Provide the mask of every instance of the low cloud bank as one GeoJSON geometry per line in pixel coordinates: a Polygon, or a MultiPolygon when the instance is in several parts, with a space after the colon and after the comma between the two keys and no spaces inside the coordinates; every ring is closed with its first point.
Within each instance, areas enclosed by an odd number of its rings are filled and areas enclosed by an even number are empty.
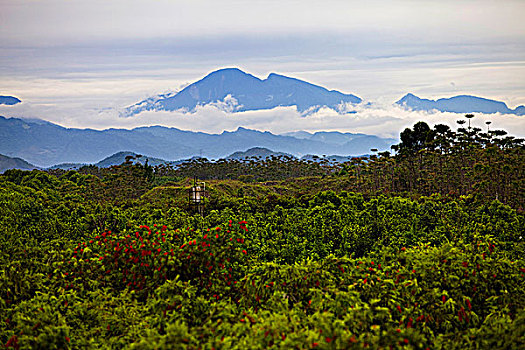
{"type": "MultiPolygon", "coordinates": [[[[23,103],[15,106],[0,106],[0,114],[7,117],[30,118],[38,118],[67,127],[76,128],[90,128],[94,129],[121,128],[129,129],[142,126],[159,125],[187,130],[217,133],[234,130],[241,126],[247,128],[271,132],[277,134],[301,130],[312,132],[325,131],[358,132],[380,136],[397,138],[402,130],[420,121],[424,121],[431,125],[442,123],[457,128],[456,120],[463,119],[463,114],[434,112],[409,111],[395,105],[361,104],[345,110],[352,110],[356,113],[341,113],[329,108],[323,108],[306,116],[299,113],[295,107],[280,107],[268,110],[233,112],[223,106],[211,105],[198,107],[194,113],[159,111],[145,111],[131,118],[120,118],[118,108],[97,109],[76,107],[60,108],[55,105],[34,105],[23,103]]],[[[525,137],[525,117],[521,116],[493,114],[489,115],[477,114],[471,124],[486,130],[486,121],[491,121],[491,129],[503,129],[513,136],[525,137]]]]}

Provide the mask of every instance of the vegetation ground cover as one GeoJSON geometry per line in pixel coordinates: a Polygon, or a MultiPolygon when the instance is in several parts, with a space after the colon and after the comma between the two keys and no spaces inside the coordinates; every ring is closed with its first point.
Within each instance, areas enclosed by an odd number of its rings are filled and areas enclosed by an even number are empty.
{"type": "Polygon", "coordinates": [[[525,344],[525,279],[523,142],[496,131],[487,134],[467,127],[453,131],[438,125],[432,129],[419,123],[403,132],[395,155],[384,153],[338,165],[327,160],[305,162],[284,158],[212,162],[197,159],[175,168],[128,163],[107,169],[85,167],[77,171],[8,171],[0,176],[0,343],[9,348],[124,348],[253,349],[262,348],[332,349],[355,348],[522,348],[525,344]],[[194,175],[206,181],[210,192],[204,216],[194,213],[186,198],[194,175]]]}

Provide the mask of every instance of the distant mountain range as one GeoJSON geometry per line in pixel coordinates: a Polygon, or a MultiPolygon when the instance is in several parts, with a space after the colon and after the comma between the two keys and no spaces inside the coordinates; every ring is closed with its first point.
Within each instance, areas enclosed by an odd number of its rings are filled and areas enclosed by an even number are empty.
{"type": "Polygon", "coordinates": [[[108,156],[124,150],[157,158],[171,160],[185,159],[195,156],[201,156],[211,159],[224,157],[240,150],[246,150],[253,147],[263,147],[294,155],[299,157],[306,154],[324,155],[325,154],[354,155],[367,154],[372,147],[381,150],[389,149],[398,140],[362,134],[348,134],[336,132],[324,132],[311,134],[304,132],[300,138],[240,128],[232,132],[226,131],[220,134],[210,134],[157,126],[136,128],[131,130],[121,129],[94,130],[90,129],[68,129],[49,122],[0,117],[0,153],[10,157],[20,157],[40,167],[47,167],[63,163],[94,163],[108,156]]]}
{"type": "MultiPolygon", "coordinates": [[[[175,111],[194,112],[198,106],[212,105],[227,112],[240,112],[245,111],[271,109],[282,106],[295,106],[299,112],[306,115],[317,111],[324,106],[343,114],[356,112],[350,106],[363,102],[360,98],[352,94],[345,94],[335,90],[331,90],[294,78],[272,73],[267,78],[262,80],[237,68],[226,68],[212,72],[200,80],[189,85],[178,92],[163,94],[146,99],[124,109],[120,115],[127,117],[133,116],[145,111],[175,111]]],[[[525,115],[525,106],[520,106],[513,110],[507,107],[506,103],[474,96],[463,95],[435,100],[423,99],[409,93],[395,103],[411,110],[451,112],[456,113],[483,113],[490,114],[495,113],[525,115]]]]}
{"type": "Polygon", "coordinates": [[[162,95],[144,100],[126,108],[122,114],[124,116],[132,116],[144,111],[154,110],[159,111],[167,111],[182,110],[192,112],[198,106],[213,104],[219,108],[231,112],[254,110],[270,109],[281,106],[296,106],[299,112],[303,113],[312,112],[324,106],[343,112],[347,111],[341,106],[346,103],[356,104],[363,102],[360,98],[351,94],[346,94],[319,86],[297,79],[273,73],[263,80],[235,68],[226,68],[212,72],[202,79],[189,85],[178,93],[162,95]]]}
{"type": "MultiPolygon", "coordinates": [[[[347,94],[334,90],[329,90],[323,87],[298,79],[274,73],[269,74],[266,79],[261,79],[236,68],[223,68],[210,73],[200,80],[190,84],[180,91],[161,94],[153,96],[122,109],[120,113],[121,117],[131,117],[146,111],[179,111],[192,113],[200,106],[212,106],[229,113],[258,110],[265,110],[281,107],[295,106],[301,114],[306,115],[313,113],[324,107],[330,108],[341,114],[352,114],[356,113],[353,107],[359,103],[362,109],[370,106],[371,102],[363,103],[362,99],[352,94],[347,94]]],[[[394,103],[410,110],[425,111],[430,112],[434,111],[458,113],[513,114],[521,116],[525,115],[525,106],[521,105],[512,110],[503,102],[470,95],[462,95],[434,100],[421,98],[410,92],[394,103]]],[[[0,96],[0,105],[14,105],[22,101],[14,96],[0,96]]]]}
{"type": "Polygon", "coordinates": [[[21,100],[13,96],[0,96],[0,105],[14,105],[22,102],[21,100]]]}
{"type": "Polygon", "coordinates": [[[513,110],[509,108],[504,102],[492,100],[474,96],[464,95],[456,96],[449,98],[443,98],[436,100],[422,99],[410,93],[409,93],[395,103],[409,109],[413,110],[430,111],[436,110],[441,112],[464,113],[479,113],[490,114],[497,113],[506,114],[525,115],[525,106],[520,106],[513,110]]]}
{"type": "Polygon", "coordinates": [[[1,174],[7,170],[10,169],[31,170],[39,168],[35,166],[20,158],[16,158],[10,157],[0,154],[0,174],[1,174]]]}
{"type": "MultiPolygon", "coordinates": [[[[129,161],[135,164],[145,164],[147,160],[149,165],[154,166],[165,164],[175,166],[191,160],[191,159],[183,159],[175,161],[171,161],[147,156],[128,151],[121,151],[109,156],[98,162],[92,164],[86,163],[63,163],[44,168],[37,167],[20,158],[14,158],[5,156],[0,154],[0,174],[10,169],[30,170],[37,169],[51,169],[78,170],[83,167],[93,165],[100,168],[107,168],[125,163],[129,158],[129,161]]],[[[269,149],[261,147],[254,147],[244,151],[237,151],[223,158],[229,160],[244,160],[252,158],[257,159],[266,159],[274,156],[300,159],[299,158],[287,153],[273,151],[269,149]]],[[[308,154],[300,158],[301,160],[319,162],[325,159],[331,162],[340,163],[352,160],[353,156],[344,156],[336,155],[320,156],[308,154]]],[[[367,157],[367,154],[360,157],[367,157]]],[[[195,159],[200,157],[191,157],[195,159]]]]}

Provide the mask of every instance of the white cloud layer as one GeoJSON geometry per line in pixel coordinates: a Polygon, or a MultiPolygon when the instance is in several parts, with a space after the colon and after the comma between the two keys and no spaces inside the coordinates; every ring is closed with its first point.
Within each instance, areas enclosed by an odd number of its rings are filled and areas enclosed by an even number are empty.
{"type": "MultiPolygon", "coordinates": [[[[67,127],[100,129],[113,128],[130,128],[152,125],[159,125],[187,130],[215,133],[236,130],[239,126],[262,131],[269,131],[276,134],[302,130],[311,132],[324,131],[358,132],[386,137],[398,138],[399,134],[404,128],[409,127],[419,121],[424,121],[431,125],[440,123],[450,125],[454,130],[457,126],[456,121],[463,118],[462,114],[435,112],[431,113],[416,111],[408,111],[396,105],[376,105],[367,106],[359,105],[355,108],[356,114],[341,114],[329,108],[323,108],[309,116],[303,116],[293,107],[280,107],[269,110],[231,112],[222,105],[210,105],[198,107],[194,113],[159,111],[146,111],[132,117],[119,117],[119,109],[113,108],[102,110],[63,110],[58,114],[53,106],[47,107],[39,106],[35,108],[29,104],[24,103],[16,106],[0,106],[0,114],[8,116],[23,116],[29,118],[41,118],[67,127]],[[45,115],[52,115],[54,118],[46,118],[45,115]]],[[[491,120],[491,129],[503,129],[515,136],[525,137],[525,117],[521,116],[493,114],[489,115],[477,114],[471,124],[486,130],[485,122],[491,120]]]]}

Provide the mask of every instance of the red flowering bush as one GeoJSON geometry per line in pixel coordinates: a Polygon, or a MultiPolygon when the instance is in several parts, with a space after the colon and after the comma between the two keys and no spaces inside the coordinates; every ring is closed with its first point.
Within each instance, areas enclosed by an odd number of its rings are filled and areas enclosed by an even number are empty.
{"type": "Polygon", "coordinates": [[[229,294],[242,274],[239,267],[244,265],[247,255],[244,234],[248,231],[244,221],[233,225],[231,221],[224,228],[218,227],[201,232],[190,229],[182,230],[168,230],[167,226],[157,227],[140,226],[139,230],[132,233],[117,234],[107,231],[77,245],[70,259],[65,262],[60,270],[66,289],[90,288],[94,281],[97,288],[109,287],[114,290],[131,289],[144,296],[167,280],[178,278],[183,281],[191,281],[205,292],[216,299],[229,294]]]}

